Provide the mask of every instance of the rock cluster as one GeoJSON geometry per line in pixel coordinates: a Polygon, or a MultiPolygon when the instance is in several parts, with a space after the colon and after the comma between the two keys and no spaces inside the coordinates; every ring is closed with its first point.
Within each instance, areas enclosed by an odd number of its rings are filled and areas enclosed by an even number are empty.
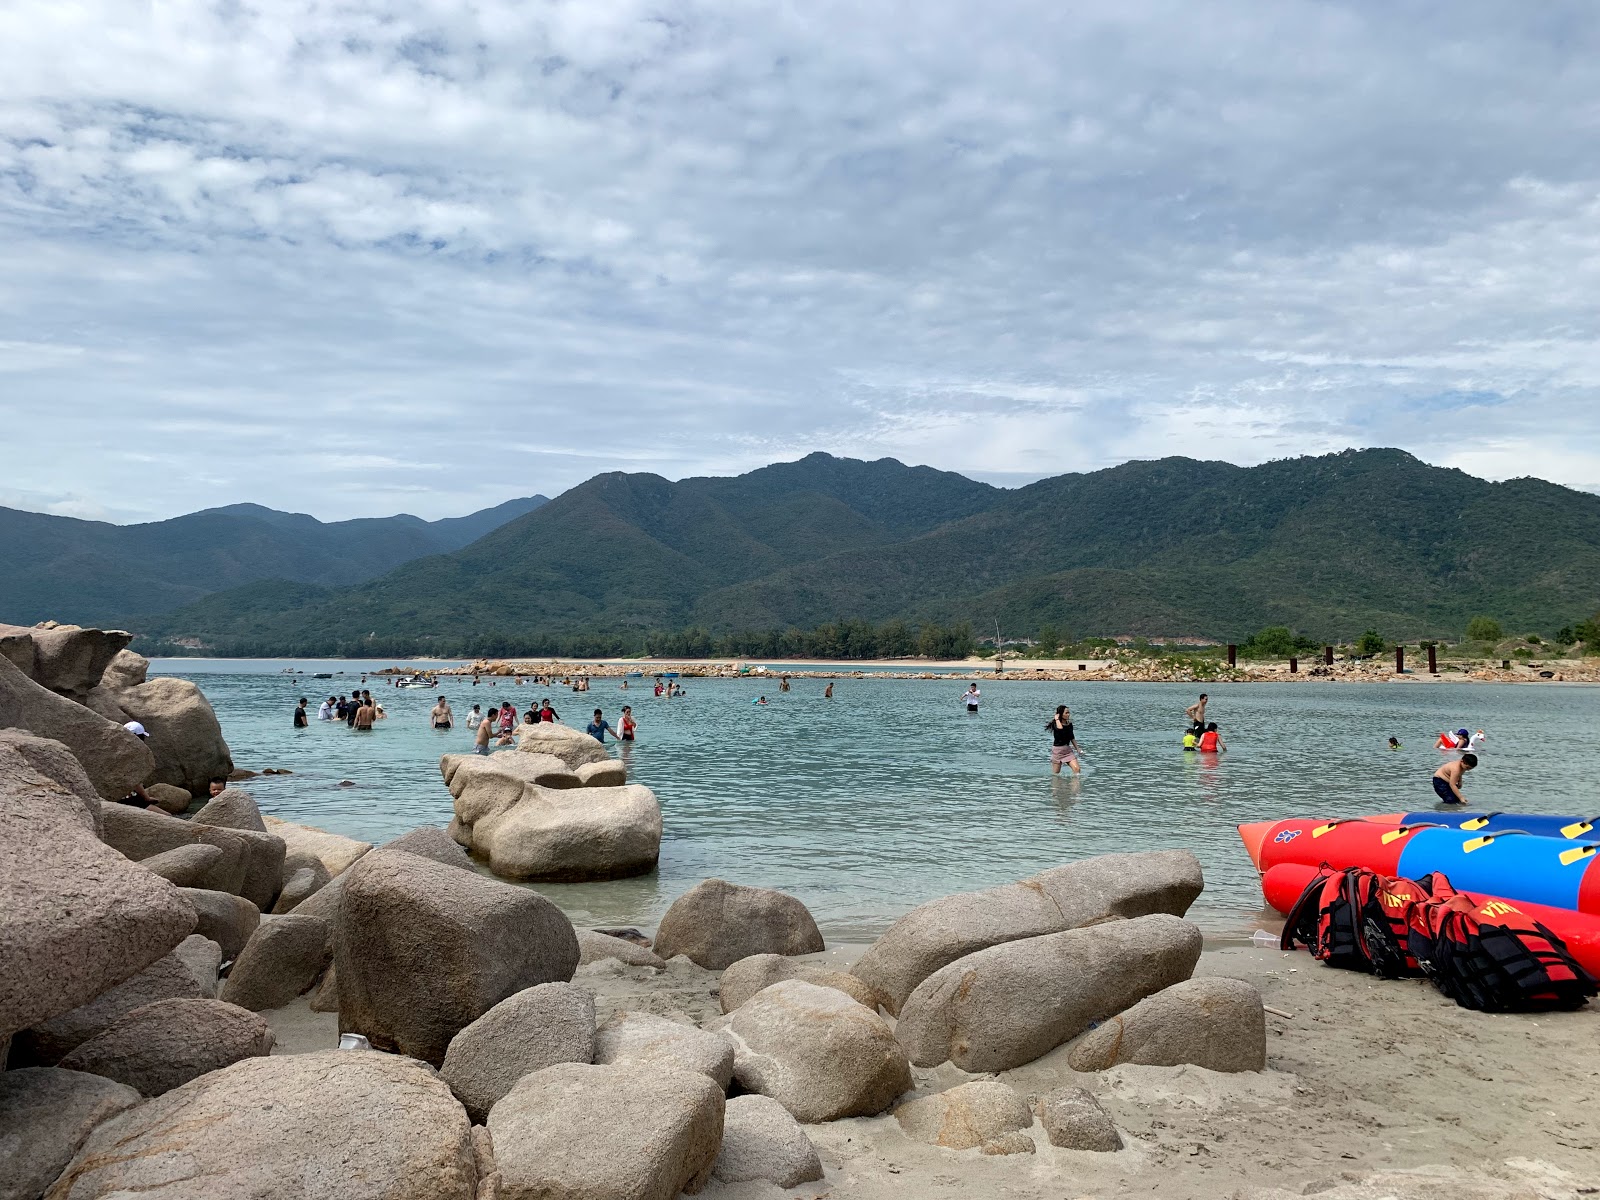
{"type": "Polygon", "coordinates": [[[662,829],[660,804],[648,787],[627,784],[620,763],[613,762],[594,738],[557,724],[525,726],[520,749],[488,755],[448,755],[441,757],[440,769],[455,804],[449,835],[505,878],[547,881],[605,880],[643,874],[653,870],[659,857],[662,829]]]}

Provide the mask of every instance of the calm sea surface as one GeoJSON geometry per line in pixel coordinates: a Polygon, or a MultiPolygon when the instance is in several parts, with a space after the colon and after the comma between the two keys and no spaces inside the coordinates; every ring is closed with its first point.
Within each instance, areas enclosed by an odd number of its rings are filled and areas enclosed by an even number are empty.
{"type": "MultiPolygon", "coordinates": [[[[1049,866],[1108,851],[1187,846],[1200,855],[1208,885],[1192,916],[1217,932],[1247,928],[1261,912],[1260,889],[1233,827],[1241,821],[1300,815],[1340,816],[1431,807],[1436,732],[1463,725],[1489,731],[1486,754],[1464,788],[1475,809],[1592,814],[1600,809],[1600,687],[1434,684],[1210,684],[1211,710],[1230,749],[1219,757],[1184,754],[1178,745],[1183,709],[1200,691],[1195,685],[984,683],[981,714],[969,718],[960,702],[965,680],[836,680],[833,700],[823,699],[824,681],[798,678],[785,696],[774,679],[684,680],[685,698],[661,701],[643,681],[594,680],[592,692],[450,678],[440,684],[461,719],[472,704],[512,699],[520,709],[547,695],[568,724],[583,725],[597,705],[615,725],[621,703],[632,703],[640,732],[630,756],[633,779],[654,788],[663,805],[665,832],[658,873],[635,881],[538,887],[580,923],[652,925],[675,896],[709,875],[778,888],[803,898],[831,939],[866,939],[927,898],[1015,880],[1049,866]],[[1087,764],[1081,780],[1049,775],[1046,723],[1057,703],[1070,704],[1087,764]],[[1385,748],[1391,733],[1405,744],[1399,753],[1385,748]]],[[[292,729],[294,700],[350,691],[376,663],[156,659],[151,672],[195,679],[210,698],[240,767],[287,767],[295,774],[245,783],[265,812],[363,839],[381,841],[421,824],[447,824],[453,808],[437,768],[440,754],[470,752],[471,734],[428,729],[435,692],[392,688],[378,675],[366,684],[391,715],[372,735],[354,735],[341,723],[292,729]],[[279,674],[289,666],[345,674],[324,681],[279,674]]]]}

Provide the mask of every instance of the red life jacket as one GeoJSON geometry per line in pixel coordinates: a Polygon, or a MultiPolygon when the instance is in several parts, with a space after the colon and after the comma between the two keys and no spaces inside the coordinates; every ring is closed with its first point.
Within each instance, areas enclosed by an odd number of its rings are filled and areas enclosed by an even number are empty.
{"type": "Polygon", "coordinates": [[[1317,876],[1307,886],[1287,918],[1280,944],[1286,951],[1302,941],[1316,958],[1335,968],[1365,971],[1386,978],[1415,977],[1423,972],[1409,945],[1411,907],[1428,896],[1424,887],[1412,881],[1385,877],[1364,868],[1349,868],[1317,876]]]}
{"type": "Polygon", "coordinates": [[[1199,749],[1204,752],[1213,752],[1217,751],[1219,738],[1215,731],[1208,731],[1201,736],[1199,743],[1199,749]]]}

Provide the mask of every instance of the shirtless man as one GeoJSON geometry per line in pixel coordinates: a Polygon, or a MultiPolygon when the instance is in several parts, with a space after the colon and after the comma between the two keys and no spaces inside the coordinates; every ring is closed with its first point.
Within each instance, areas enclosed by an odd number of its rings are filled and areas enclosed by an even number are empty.
{"type": "Polygon", "coordinates": [[[475,739],[475,753],[479,755],[490,755],[490,740],[494,732],[494,722],[486,717],[476,726],[475,739]]]}
{"type": "Polygon", "coordinates": [[[1198,727],[1203,730],[1205,723],[1205,713],[1208,702],[1208,694],[1201,693],[1197,702],[1185,709],[1185,714],[1193,727],[1198,727]]]}
{"type": "Polygon", "coordinates": [[[353,723],[353,729],[360,731],[371,731],[378,712],[369,699],[364,699],[362,705],[357,709],[353,723]]]}
{"type": "Polygon", "coordinates": [[[438,730],[448,730],[454,727],[453,713],[445,696],[440,695],[436,704],[429,714],[432,728],[438,730]]]}
{"type": "Polygon", "coordinates": [[[1432,786],[1439,799],[1446,804],[1465,805],[1467,801],[1461,791],[1461,786],[1465,772],[1476,767],[1478,760],[1476,754],[1466,753],[1460,759],[1446,763],[1433,773],[1432,786]]]}

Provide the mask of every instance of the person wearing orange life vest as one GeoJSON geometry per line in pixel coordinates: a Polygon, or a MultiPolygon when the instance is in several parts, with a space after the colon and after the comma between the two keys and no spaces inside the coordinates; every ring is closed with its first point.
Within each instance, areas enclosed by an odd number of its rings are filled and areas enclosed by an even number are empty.
{"type": "Polygon", "coordinates": [[[1198,748],[1200,752],[1209,753],[1226,750],[1226,746],[1219,735],[1216,722],[1207,723],[1204,733],[1200,736],[1198,748]]]}

